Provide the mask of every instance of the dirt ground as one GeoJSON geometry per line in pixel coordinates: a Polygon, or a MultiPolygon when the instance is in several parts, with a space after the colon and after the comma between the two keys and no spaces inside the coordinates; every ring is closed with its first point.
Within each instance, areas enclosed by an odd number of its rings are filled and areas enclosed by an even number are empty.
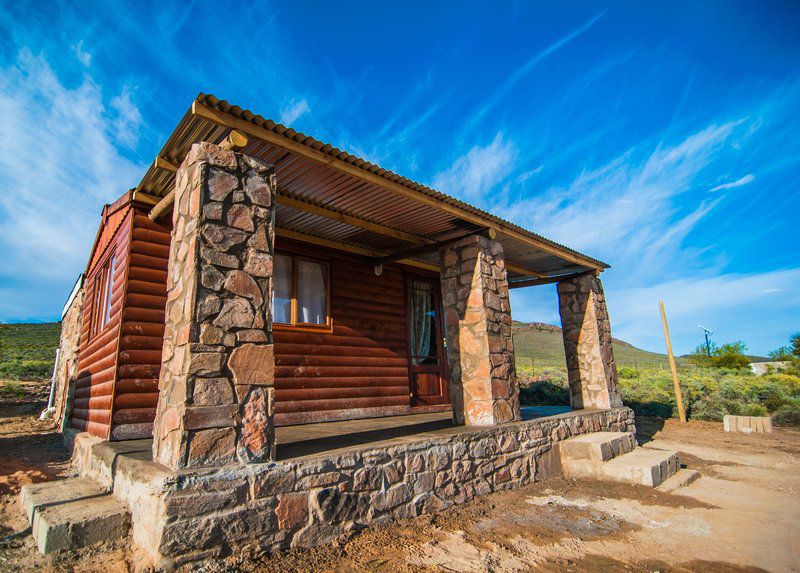
{"type": "MultiPolygon", "coordinates": [[[[800,430],[779,429],[772,435],[725,434],[720,423],[694,422],[682,425],[673,420],[643,419],[637,420],[638,439],[647,447],[679,450],[683,465],[701,471],[701,479],[670,494],[640,486],[583,480],[555,479],[515,491],[493,494],[441,513],[365,530],[337,542],[312,550],[294,550],[275,556],[263,555],[255,548],[217,562],[190,568],[207,573],[230,571],[249,573],[295,572],[417,572],[421,571],[498,572],[686,572],[800,571],[800,430]]],[[[21,403],[0,403],[0,571],[63,571],[117,573],[147,571],[125,541],[42,557],[36,550],[17,500],[19,486],[68,474],[68,458],[57,434],[45,423],[35,418],[44,406],[41,395],[21,403]]]]}

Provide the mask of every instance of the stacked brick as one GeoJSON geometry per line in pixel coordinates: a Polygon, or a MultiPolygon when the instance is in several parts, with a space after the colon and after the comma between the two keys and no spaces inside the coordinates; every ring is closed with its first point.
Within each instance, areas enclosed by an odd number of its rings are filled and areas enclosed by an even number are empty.
{"type": "Polygon", "coordinates": [[[451,395],[455,423],[471,425],[491,425],[520,419],[519,390],[515,370],[511,312],[503,249],[501,243],[476,235],[446,246],[440,253],[441,280],[451,395]]]}
{"type": "Polygon", "coordinates": [[[73,298],[62,318],[59,351],[54,369],[55,383],[53,408],[55,408],[54,419],[58,427],[62,427],[66,413],[70,381],[74,381],[77,375],[78,357],[85,294],[85,290],[82,285],[73,298]]]}
{"type": "Polygon", "coordinates": [[[622,406],[622,402],[613,352],[609,317],[601,281],[593,275],[589,274],[558,282],[559,306],[567,364],[571,403],[574,408],[606,408],[622,406]]]}
{"type": "Polygon", "coordinates": [[[272,168],[249,157],[208,143],[195,144],[177,173],[167,288],[166,323],[159,386],[159,401],[154,430],[153,459],[173,469],[265,460],[274,458],[274,429],[272,421],[274,368],[271,315],[271,284],[274,236],[274,176],[272,168]]]}
{"type": "Polygon", "coordinates": [[[158,562],[174,566],[186,561],[224,556],[238,547],[254,544],[268,552],[291,547],[313,547],[360,528],[433,512],[494,491],[515,488],[561,474],[557,443],[575,436],[600,431],[634,431],[633,413],[628,407],[613,410],[537,420],[405,443],[387,448],[368,448],[279,463],[262,464],[176,475],[166,480],[159,494],[163,527],[146,528],[159,534],[151,543],[158,562]]]}

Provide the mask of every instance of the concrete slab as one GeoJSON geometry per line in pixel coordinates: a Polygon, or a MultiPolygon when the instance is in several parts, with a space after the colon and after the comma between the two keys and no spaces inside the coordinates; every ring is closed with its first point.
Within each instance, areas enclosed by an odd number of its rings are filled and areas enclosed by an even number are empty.
{"type": "Polygon", "coordinates": [[[687,486],[697,480],[701,475],[697,470],[687,469],[679,469],[676,473],[664,480],[657,488],[658,490],[666,492],[671,492],[683,487],[687,486]]]}
{"type": "Polygon", "coordinates": [[[62,480],[21,486],[20,500],[29,522],[32,523],[34,512],[39,509],[73,500],[96,497],[107,493],[107,490],[94,480],[87,478],[70,478],[62,480]]]}
{"type": "Polygon", "coordinates": [[[83,498],[38,508],[33,514],[32,535],[40,552],[44,553],[80,547],[120,538],[127,535],[130,525],[130,518],[127,508],[111,494],[106,494],[95,497],[83,498]]]}
{"type": "Polygon", "coordinates": [[[607,479],[650,486],[654,488],[679,470],[679,462],[677,452],[639,448],[633,451],[617,457],[602,464],[602,472],[607,479]]]}
{"type": "Polygon", "coordinates": [[[635,440],[632,433],[625,432],[597,432],[572,438],[561,443],[560,448],[562,460],[592,460],[598,462],[603,462],[631,451],[635,448],[635,440]]]}

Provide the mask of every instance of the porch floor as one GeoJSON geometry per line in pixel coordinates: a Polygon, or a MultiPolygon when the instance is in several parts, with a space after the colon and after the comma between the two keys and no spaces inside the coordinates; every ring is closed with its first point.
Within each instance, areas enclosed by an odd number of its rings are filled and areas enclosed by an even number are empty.
{"type": "MultiPolygon", "coordinates": [[[[276,428],[277,461],[292,461],[319,456],[336,455],[348,450],[386,447],[428,439],[435,437],[471,433],[485,431],[484,427],[457,426],[452,423],[451,411],[445,412],[427,413],[280,427],[276,428]]],[[[152,462],[152,438],[101,443],[94,450],[94,455],[102,459],[101,465],[114,466],[117,459],[122,457],[135,463],[146,463],[153,472],[165,471],[164,467],[152,462]]],[[[545,418],[567,417],[589,411],[581,410],[573,412],[568,406],[536,406],[521,408],[523,421],[545,418]]]]}
{"type": "MultiPolygon", "coordinates": [[[[452,422],[452,413],[449,411],[441,412],[363,419],[292,426],[276,427],[277,455],[278,461],[296,460],[320,454],[340,453],[349,449],[361,449],[367,445],[371,448],[392,446],[438,436],[479,432],[486,429],[481,427],[456,426],[452,422]]],[[[567,406],[536,406],[522,408],[522,420],[529,420],[569,413],[571,409],[567,406]]]]}

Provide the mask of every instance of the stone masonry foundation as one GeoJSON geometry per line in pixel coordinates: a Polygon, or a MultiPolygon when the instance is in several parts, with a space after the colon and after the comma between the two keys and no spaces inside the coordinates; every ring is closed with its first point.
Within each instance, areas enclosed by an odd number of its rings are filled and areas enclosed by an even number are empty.
{"type": "Polygon", "coordinates": [[[515,371],[511,313],[503,250],[501,243],[476,235],[444,247],[440,254],[442,292],[451,396],[455,424],[486,426],[520,419],[519,390],[515,371]]]}
{"type": "Polygon", "coordinates": [[[157,464],[126,456],[105,456],[115,462],[101,462],[102,451],[115,446],[90,440],[76,440],[75,461],[80,474],[113,484],[113,493],[131,509],[133,541],[151,555],[156,565],[170,569],[184,562],[221,557],[251,544],[269,552],[290,547],[314,547],[361,528],[433,512],[494,491],[515,488],[561,474],[557,443],[572,437],[599,431],[635,431],[633,412],[626,407],[609,410],[579,412],[444,435],[427,435],[399,445],[365,447],[285,461],[169,471],[157,464]],[[95,450],[81,455],[81,447],[95,450]]]}
{"type": "Polygon", "coordinates": [[[274,366],[271,315],[271,285],[274,237],[274,177],[272,168],[247,156],[205,142],[194,145],[176,175],[173,227],[169,261],[165,332],[159,386],[159,401],[153,433],[153,459],[172,469],[239,462],[265,461],[274,457],[274,427],[272,421],[274,366]]]}
{"type": "Polygon", "coordinates": [[[606,408],[622,406],[622,402],[613,352],[610,324],[601,280],[593,275],[589,274],[558,282],[559,306],[567,365],[571,404],[573,408],[606,408]]]}

